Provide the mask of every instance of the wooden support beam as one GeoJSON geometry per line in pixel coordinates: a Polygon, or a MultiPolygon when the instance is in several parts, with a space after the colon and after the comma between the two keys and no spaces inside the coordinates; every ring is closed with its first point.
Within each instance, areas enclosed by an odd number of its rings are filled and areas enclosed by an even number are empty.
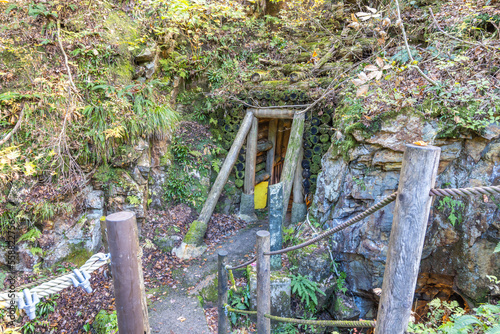
{"type": "Polygon", "coordinates": [[[135,213],[131,212],[117,212],[106,217],[106,222],[109,251],[111,255],[111,261],[110,265],[112,273],[119,331],[125,333],[131,333],[150,334],[149,322],[141,260],[142,251],[139,245],[138,232],[135,213]]]}
{"type": "Polygon", "coordinates": [[[306,217],[307,213],[307,206],[304,201],[303,182],[303,178],[302,174],[303,170],[302,166],[303,152],[303,148],[301,145],[298,157],[297,164],[294,177],[293,186],[293,200],[291,218],[291,223],[296,223],[304,221],[306,217]]]}
{"type": "Polygon", "coordinates": [[[254,117],[248,110],[246,115],[242,122],[233,144],[222,166],[202,209],[198,220],[206,225],[210,218],[216,205],[224,186],[229,176],[238,156],[240,150],[251,127],[254,117]]]}
{"type": "Polygon", "coordinates": [[[406,332],[410,316],[421,258],[432,199],[428,192],[434,187],[439,163],[440,148],[432,146],[425,146],[407,145],[404,153],[392,226],[382,288],[382,293],[377,318],[376,334],[402,334],[406,332]]]}
{"type": "Polygon", "coordinates": [[[269,122],[268,131],[268,139],[272,144],[272,148],[268,151],[267,152],[266,167],[266,171],[270,174],[270,179],[272,182],[273,178],[275,153],[276,149],[276,138],[278,119],[274,119],[269,122]]]}
{"type": "Polygon", "coordinates": [[[303,149],[302,144],[299,150],[296,168],[294,177],[293,186],[293,202],[296,203],[304,203],[303,185],[302,184],[303,179],[302,174],[303,170],[301,162],[303,158],[303,149]]]}
{"type": "Polygon", "coordinates": [[[275,151],[276,152],[275,156],[280,157],[281,157],[281,155],[283,144],[283,134],[284,136],[283,126],[284,122],[281,118],[279,121],[278,119],[277,134],[276,144],[275,151]]]}
{"type": "MultiPolygon", "coordinates": [[[[247,144],[245,164],[245,173],[243,194],[241,196],[239,217],[248,222],[257,220],[255,213],[254,195],[256,166],[257,148],[258,124],[258,119],[254,116],[252,118],[252,125],[247,137],[247,144]]],[[[266,163],[263,161],[261,168],[265,168],[266,163]]]]}
{"type": "Polygon", "coordinates": [[[256,109],[250,108],[252,109],[247,109],[248,111],[252,111],[257,118],[265,118],[286,119],[293,119],[296,110],[292,109],[256,109]]]}
{"type": "Polygon", "coordinates": [[[254,194],[255,178],[255,174],[257,151],[257,145],[258,123],[257,118],[253,116],[252,121],[252,125],[250,130],[247,136],[247,144],[245,164],[245,169],[244,194],[254,194]]]}
{"type": "Polygon", "coordinates": [[[280,181],[283,185],[284,189],[283,193],[284,213],[283,217],[285,217],[291,193],[294,178],[300,151],[302,147],[305,115],[303,114],[297,114],[294,118],[291,129],[289,143],[287,149],[283,168],[280,181]]]}

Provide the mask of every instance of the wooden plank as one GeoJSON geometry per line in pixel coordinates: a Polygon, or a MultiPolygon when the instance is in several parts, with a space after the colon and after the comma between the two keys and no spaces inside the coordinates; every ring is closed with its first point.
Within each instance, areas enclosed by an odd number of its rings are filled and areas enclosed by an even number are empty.
{"type": "Polygon", "coordinates": [[[268,140],[272,143],[273,147],[268,151],[267,152],[266,166],[266,170],[270,175],[270,180],[272,181],[273,180],[274,170],[274,166],[276,147],[276,137],[278,120],[274,119],[269,122],[268,131],[268,140]]]}
{"type": "Polygon", "coordinates": [[[270,320],[263,315],[270,314],[271,309],[270,292],[271,285],[270,284],[270,256],[265,256],[264,252],[270,252],[270,232],[261,230],[257,232],[257,307],[257,334],[270,334],[270,320]]]}
{"type": "Polygon", "coordinates": [[[408,325],[421,258],[432,199],[428,192],[434,186],[439,163],[440,148],[432,146],[425,146],[407,145],[404,153],[395,208],[383,281],[381,299],[379,305],[375,334],[404,334],[408,325]]]}
{"type": "Polygon", "coordinates": [[[256,117],[252,117],[252,124],[249,132],[247,136],[247,144],[246,155],[245,168],[244,191],[245,194],[254,194],[255,178],[256,159],[257,153],[257,143],[258,125],[258,121],[256,117]]]}
{"type": "Polygon", "coordinates": [[[254,113],[255,117],[260,118],[286,119],[291,119],[293,118],[296,111],[297,110],[291,109],[255,109],[251,108],[253,109],[246,109],[254,113]]]}
{"type": "Polygon", "coordinates": [[[139,245],[138,232],[135,213],[131,212],[117,212],[106,217],[106,224],[107,230],[109,251],[111,255],[111,261],[110,265],[113,278],[114,291],[118,322],[119,331],[126,333],[141,333],[150,334],[146,297],[144,289],[144,282],[140,255],[142,251],[139,245]]]}
{"type": "Polygon", "coordinates": [[[293,202],[296,203],[300,204],[304,203],[303,182],[302,172],[303,170],[301,162],[303,158],[303,148],[301,144],[298,155],[296,168],[294,177],[293,186],[293,202]]]}
{"type": "Polygon", "coordinates": [[[198,220],[206,225],[210,218],[216,205],[221,193],[235,163],[241,148],[253,122],[254,116],[248,110],[246,115],[242,122],[236,137],[215,181],[199,216],[198,220]]]}
{"type": "Polygon", "coordinates": [[[302,147],[303,135],[305,118],[303,113],[295,116],[292,124],[290,138],[286,153],[284,164],[280,180],[283,184],[284,189],[283,194],[284,209],[285,211],[283,217],[285,217],[291,193],[293,181],[300,151],[302,147]]]}
{"type": "Polygon", "coordinates": [[[276,146],[275,149],[276,153],[275,156],[280,157],[282,157],[281,152],[282,154],[283,138],[284,133],[283,124],[284,124],[283,120],[280,120],[278,121],[277,132],[276,146]]]}

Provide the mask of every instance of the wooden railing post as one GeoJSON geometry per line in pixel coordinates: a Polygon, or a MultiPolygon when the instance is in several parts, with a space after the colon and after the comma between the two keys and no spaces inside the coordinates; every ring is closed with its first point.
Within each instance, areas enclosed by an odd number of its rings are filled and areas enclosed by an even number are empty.
{"type": "Polygon", "coordinates": [[[229,331],[229,323],[224,304],[227,304],[228,298],[228,284],[227,271],[225,267],[225,260],[229,252],[222,250],[218,251],[218,334],[227,334],[229,331]]]}
{"type": "Polygon", "coordinates": [[[407,330],[419,268],[432,199],[428,192],[434,186],[439,162],[440,148],[432,146],[425,146],[407,145],[404,153],[395,208],[383,281],[382,293],[377,316],[376,334],[402,334],[407,330]]]}
{"type": "Polygon", "coordinates": [[[261,230],[257,232],[257,334],[270,334],[270,320],[263,315],[270,314],[271,309],[270,292],[270,256],[263,254],[270,251],[270,232],[261,230]]]}
{"type": "Polygon", "coordinates": [[[150,334],[147,305],[144,287],[144,283],[140,256],[142,253],[139,245],[138,232],[135,213],[131,212],[117,212],[106,217],[106,222],[109,252],[111,256],[111,262],[110,264],[112,272],[119,331],[120,333],[141,334],[150,334]]]}

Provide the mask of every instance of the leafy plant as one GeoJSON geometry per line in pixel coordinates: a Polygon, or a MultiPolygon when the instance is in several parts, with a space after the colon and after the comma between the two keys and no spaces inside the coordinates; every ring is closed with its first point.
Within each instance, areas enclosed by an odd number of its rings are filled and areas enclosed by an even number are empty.
{"type": "Polygon", "coordinates": [[[175,160],[179,162],[181,164],[186,164],[188,161],[189,152],[190,152],[189,148],[185,145],[179,144],[175,144],[172,148],[172,150],[175,160]]]}
{"type": "Polygon", "coordinates": [[[20,237],[17,242],[18,243],[23,241],[27,241],[32,242],[36,241],[41,235],[42,234],[38,228],[34,227],[20,237]]]}
{"type": "Polygon", "coordinates": [[[132,195],[128,196],[127,197],[128,202],[132,205],[137,205],[141,204],[141,200],[136,196],[132,195]]]}
{"type": "Polygon", "coordinates": [[[307,277],[300,274],[295,275],[291,274],[291,292],[300,298],[301,302],[305,303],[306,309],[312,312],[317,307],[318,302],[316,294],[319,293],[325,296],[325,293],[319,288],[317,283],[310,280],[307,277]]]}
{"type": "Polygon", "coordinates": [[[60,296],[56,295],[53,295],[53,296],[45,298],[38,303],[36,309],[36,313],[37,317],[42,318],[47,318],[50,313],[54,312],[58,302],[54,301],[60,296]]]}
{"type": "MultiPolygon", "coordinates": [[[[250,307],[250,291],[248,283],[244,289],[237,290],[229,289],[228,294],[228,303],[232,308],[240,310],[248,310],[250,307]]],[[[235,326],[239,319],[238,316],[243,316],[246,320],[247,316],[245,315],[237,314],[233,312],[230,312],[230,319],[232,324],[235,326]]]]}
{"type": "Polygon", "coordinates": [[[463,203],[448,196],[444,196],[440,201],[437,207],[438,210],[448,209],[449,211],[448,218],[450,222],[454,227],[458,221],[459,224],[463,219],[462,214],[459,209],[464,209],[465,207],[464,203],[463,203]]]}
{"type": "Polygon", "coordinates": [[[464,309],[460,307],[456,301],[446,302],[439,299],[434,299],[428,304],[430,310],[427,316],[429,320],[424,323],[415,324],[410,322],[407,333],[444,334],[480,333],[489,334],[500,333],[500,305],[485,304],[473,309],[474,314],[465,314],[464,309]]]}
{"type": "Polygon", "coordinates": [[[105,310],[100,310],[95,319],[93,323],[93,327],[97,334],[114,334],[118,333],[118,327],[116,311],[109,313],[105,310]]]}

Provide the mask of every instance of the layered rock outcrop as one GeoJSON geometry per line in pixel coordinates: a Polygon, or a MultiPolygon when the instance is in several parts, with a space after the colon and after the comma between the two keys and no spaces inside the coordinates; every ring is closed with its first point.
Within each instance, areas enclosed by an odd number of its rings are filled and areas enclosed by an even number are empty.
{"type": "MultiPolygon", "coordinates": [[[[500,130],[497,124],[491,124],[483,131],[483,135],[462,135],[457,138],[436,138],[439,131],[437,123],[421,121],[418,117],[401,115],[384,122],[377,133],[369,136],[360,132],[354,132],[355,148],[343,153],[334,144],[322,159],[322,168],[313,202],[312,213],[321,223],[334,227],[366,209],[397,189],[404,145],[419,140],[423,140],[442,149],[436,188],[453,188],[496,185],[500,185],[500,130]]],[[[422,274],[437,274],[453,278],[453,291],[469,302],[482,302],[488,293],[496,288],[486,275],[500,277],[500,255],[492,252],[500,240],[500,196],[478,196],[471,198],[438,197],[434,200],[430,215],[420,270],[422,274]]],[[[373,289],[381,288],[394,207],[392,203],[368,218],[332,236],[331,241],[335,256],[347,274],[347,281],[355,297],[361,317],[371,316],[376,305],[373,289]]]]}

